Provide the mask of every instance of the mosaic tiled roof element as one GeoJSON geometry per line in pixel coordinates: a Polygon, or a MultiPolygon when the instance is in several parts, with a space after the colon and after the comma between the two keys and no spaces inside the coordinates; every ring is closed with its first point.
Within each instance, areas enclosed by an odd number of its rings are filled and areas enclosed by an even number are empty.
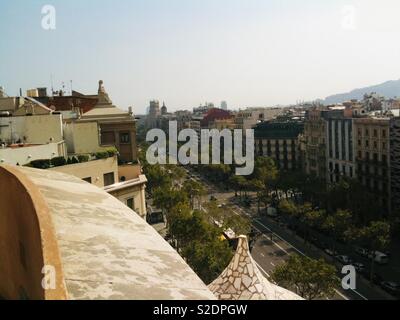
{"type": "Polygon", "coordinates": [[[216,297],[221,300],[302,300],[301,297],[290,291],[275,285],[270,282],[262,275],[255,262],[251,256],[246,236],[240,236],[236,252],[229,265],[216,280],[209,285],[209,289],[213,292],[216,297]]]}

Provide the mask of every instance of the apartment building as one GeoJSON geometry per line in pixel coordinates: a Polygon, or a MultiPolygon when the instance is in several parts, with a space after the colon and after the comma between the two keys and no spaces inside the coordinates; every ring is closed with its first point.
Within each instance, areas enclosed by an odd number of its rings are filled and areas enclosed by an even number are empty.
{"type": "Polygon", "coordinates": [[[106,190],[132,209],[145,219],[146,213],[144,193],[146,178],[141,172],[140,164],[137,163],[136,136],[135,120],[131,110],[127,111],[122,110],[113,105],[103,86],[103,82],[99,81],[98,95],[86,95],[73,91],[71,97],[63,95],[48,97],[45,88],[34,90],[29,90],[30,97],[24,97],[24,103],[12,112],[0,116],[0,163],[19,165],[29,165],[36,160],[42,160],[46,165],[37,164],[39,168],[48,169],[70,174],[106,190]],[[118,157],[105,157],[106,151],[116,147],[118,157]],[[86,161],[77,161],[83,156],[86,161]],[[53,161],[57,161],[57,166],[53,161]]]}
{"type": "Polygon", "coordinates": [[[326,158],[327,154],[326,143],[326,134],[327,122],[325,121],[324,114],[327,111],[320,108],[316,108],[307,110],[304,128],[304,169],[307,174],[312,175],[321,179],[326,180],[326,158]]]}
{"type": "Polygon", "coordinates": [[[302,168],[301,161],[300,138],[304,131],[304,123],[297,121],[291,121],[283,122],[269,121],[258,124],[254,129],[255,143],[255,154],[259,156],[265,156],[270,157],[275,160],[275,162],[278,168],[284,170],[297,170],[302,168]]]}
{"type": "Polygon", "coordinates": [[[341,107],[337,108],[333,108],[326,113],[326,126],[327,174],[327,183],[334,183],[339,181],[341,176],[352,178],[356,178],[355,158],[353,140],[353,126],[352,111],[350,108],[341,107]]]}
{"type": "Polygon", "coordinates": [[[235,115],[235,129],[240,129],[244,130],[251,129],[259,123],[265,121],[271,120],[283,113],[283,108],[246,108],[248,109],[238,111],[235,115]]]}
{"type": "Polygon", "coordinates": [[[390,119],[390,124],[389,122],[390,130],[390,185],[390,195],[391,203],[390,201],[391,209],[391,213],[398,216],[399,212],[400,204],[400,117],[395,117],[390,119]]]}
{"type": "Polygon", "coordinates": [[[354,134],[354,143],[355,149],[357,178],[376,199],[380,205],[384,212],[390,212],[390,135],[390,119],[388,118],[365,117],[365,118],[353,118],[354,134]]]}

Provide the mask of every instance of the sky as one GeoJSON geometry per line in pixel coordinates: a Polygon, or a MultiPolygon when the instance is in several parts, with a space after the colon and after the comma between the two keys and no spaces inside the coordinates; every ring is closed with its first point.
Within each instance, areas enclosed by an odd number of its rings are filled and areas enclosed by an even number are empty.
{"type": "Polygon", "coordinates": [[[400,78],[400,20],[398,16],[400,1],[394,0],[199,0],[0,0],[0,83],[8,95],[18,95],[18,91],[42,86],[51,87],[51,77],[55,88],[59,90],[63,81],[69,91],[71,79],[73,89],[86,94],[97,93],[98,80],[102,79],[106,89],[115,104],[125,109],[132,105],[136,114],[143,114],[151,99],[164,100],[169,110],[190,109],[206,102],[214,102],[217,107],[225,99],[229,108],[242,108],[250,106],[270,106],[324,98],[329,95],[400,78]],[[44,5],[52,5],[55,10],[55,29],[46,30],[42,25],[42,20],[49,17],[41,11],[44,5]]]}

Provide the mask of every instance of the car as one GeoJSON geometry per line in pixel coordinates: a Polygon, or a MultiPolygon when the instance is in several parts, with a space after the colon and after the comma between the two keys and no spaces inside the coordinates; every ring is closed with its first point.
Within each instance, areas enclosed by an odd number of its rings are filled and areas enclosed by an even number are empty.
{"type": "Polygon", "coordinates": [[[319,244],[319,239],[315,236],[311,236],[310,238],[310,242],[316,245],[319,244]]]}
{"type": "Polygon", "coordinates": [[[379,264],[383,265],[388,263],[389,261],[389,257],[385,254],[381,252],[377,251],[373,252],[370,252],[368,255],[369,260],[370,259],[374,258],[375,259],[373,260],[379,264]]]}
{"type": "Polygon", "coordinates": [[[389,251],[384,251],[384,253],[389,259],[391,256],[391,252],[389,251]]]}
{"type": "Polygon", "coordinates": [[[362,256],[363,257],[368,257],[369,253],[370,252],[366,249],[361,247],[356,247],[355,250],[355,252],[362,256]]]}
{"type": "MultiPolygon", "coordinates": [[[[375,273],[376,274],[373,274],[372,278],[372,282],[377,285],[381,285],[382,282],[384,282],[384,280],[379,274],[375,273]]],[[[368,277],[369,279],[369,275],[367,275],[368,277]]]]}
{"type": "Polygon", "coordinates": [[[365,266],[364,264],[359,262],[354,262],[356,263],[351,264],[355,267],[356,271],[362,274],[363,274],[363,273],[365,270],[365,266]]]}
{"type": "Polygon", "coordinates": [[[330,256],[335,256],[337,255],[337,251],[329,249],[330,248],[326,248],[325,250],[324,248],[324,252],[330,256]]]}
{"type": "Polygon", "coordinates": [[[344,264],[351,264],[352,262],[351,258],[349,256],[345,255],[337,255],[335,258],[339,261],[344,264]]]}
{"type": "Polygon", "coordinates": [[[395,296],[399,296],[400,294],[400,284],[392,281],[384,281],[380,283],[382,288],[383,289],[389,293],[395,296]]]}
{"type": "Polygon", "coordinates": [[[279,222],[278,220],[278,225],[282,228],[286,228],[287,226],[288,225],[284,222],[280,220],[279,222]]]}

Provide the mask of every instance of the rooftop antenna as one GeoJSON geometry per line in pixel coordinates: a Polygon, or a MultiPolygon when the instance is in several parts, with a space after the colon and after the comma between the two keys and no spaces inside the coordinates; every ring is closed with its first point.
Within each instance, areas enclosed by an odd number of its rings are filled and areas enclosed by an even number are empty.
{"type": "Polygon", "coordinates": [[[53,97],[54,95],[54,88],[53,79],[53,75],[52,74],[50,75],[51,79],[51,91],[53,97]]]}

